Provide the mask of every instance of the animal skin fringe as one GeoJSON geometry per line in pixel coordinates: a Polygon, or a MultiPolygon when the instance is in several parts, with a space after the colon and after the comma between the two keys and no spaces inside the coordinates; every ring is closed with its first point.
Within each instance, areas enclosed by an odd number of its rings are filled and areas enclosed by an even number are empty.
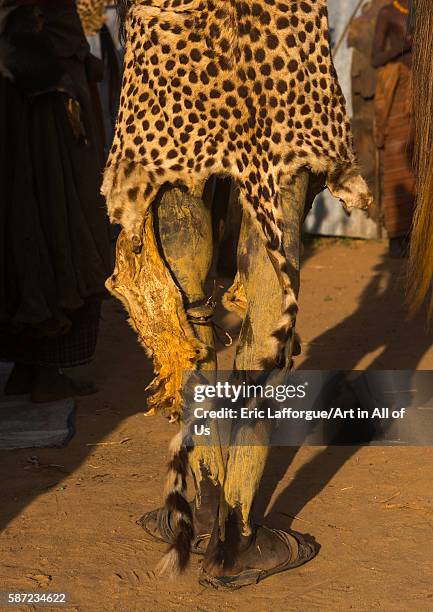
{"type": "MultiPolygon", "coordinates": [[[[268,447],[263,445],[258,445],[240,446],[236,444],[231,446],[227,470],[227,478],[224,484],[223,495],[226,509],[240,507],[243,523],[243,534],[247,536],[251,534],[251,527],[249,519],[251,507],[261,479],[266,462],[268,451],[268,447]]],[[[225,518],[220,515],[220,528],[222,523],[225,518]]],[[[247,436],[249,432],[245,432],[247,436]]]]}
{"type": "Polygon", "coordinates": [[[225,538],[225,525],[229,512],[235,508],[240,508],[243,521],[243,535],[250,535],[250,526],[249,515],[258,486],[262,476],[268,449],[266,445],[249,445],[244,443],[252,439],[251,430],[247,427],[241,429],[236,438],[236,444],[231,445],[229,449],[223,449],[219,443],[218,433],[214,424],[214,429],[211,433],[211,444],[196,447],[189,453],[189,463],[196,487],[196,501],[198,508],[200,504],[200,482],[202,478],[202,468],[204,468],[213,484],[222,486],[219,508],[219,537],[223,542],[225,538]]]}
{"type": "Polygon", "coordinates": [[[148,400],[149,414],[159,412],[169,417],[171,421],[179,421],[182,413],[182,387],[184,372],[196,369],[198,363],[206,357],[207,349],[196,337],[186,317],[180,292],[172,278],[160,255],[154,232],[152,211],[149,211],[143,224],[142,235],[143,248],[139,254],[134,253],[124,231],[118,237],[116,248],[116,268],[106,284],[107,289],[123,303],[129,315],[129,322],[138,335],[140,340],[148,355],[153,361],[155,376],[147,388],[150,393],[148,400]]]}

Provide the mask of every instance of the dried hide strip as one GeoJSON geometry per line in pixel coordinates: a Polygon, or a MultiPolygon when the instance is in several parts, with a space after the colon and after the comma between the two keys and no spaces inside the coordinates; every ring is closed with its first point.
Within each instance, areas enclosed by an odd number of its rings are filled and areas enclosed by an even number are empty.
{"type": "Polygon", "coordinates": [[[139,254],[133,252],[125,231],[121,232],[116,244],[116,266],[113,274],[106,283],[107,289],[123,303],[129,315],[129,322],[138,335],[140,340],[148,355],[153,361],[155,377],[148,387],[150,394],[147,402],[150,413],[160,412],[174,421],[180,421],[182,402],[181,398],[182,380],[185,371],[194,370],[198,362],[206,357],[206,348],[195,336],[186,316],[181,295],[159,252],[153,225],[153,213],[149,211],[142,228],[143,248],[139,254]]]}

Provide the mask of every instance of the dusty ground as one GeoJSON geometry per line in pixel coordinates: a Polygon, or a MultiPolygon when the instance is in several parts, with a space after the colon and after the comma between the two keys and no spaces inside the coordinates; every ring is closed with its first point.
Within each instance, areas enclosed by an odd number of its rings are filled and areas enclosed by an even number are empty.
{"type": "MultiPolygon", "coordinates": [[[[433,610],[432,488],[433,448],[311,448],[274,450],[266,474],[265,489],[256,511],[272,524],[313,534],[322,547],[317,558],[307,566],[272,578],[257,586],[231,594],[200,588],[196,579],[198,564],[195,557],[188,573],[175,584],[153,578],[152,569],[160,557],[162,547],[146,540],[135,521],[144,511],[160,504],[167,444],[172,432],[161,418],[144,418],[142,390],[149,377],[149,368],[117,302],[107,302],[95,363],[84,372],[95,378],[101,389],[100,394],[79,402],[76,422],[77,434],[66,449],[1,452],[2,501],[0,505],[0,589],[44,589],[69,592],[73,609],[90,611],[219,610],[409,610],[433,610]],[[40,467],[32,466],[27,459],[37,454],[40,467]],[[49,463],[64,467],[46,467],[49,463]]],[[[306,250],[299,324],[304,352],[297,365],[306,368],[433,368],[433,336],[425,331],[422,317],[407,323],[403,303],[402,263],[388,260],[383,243],[324,242],[306,250]]],[[[222,358],[228,363],[227,350],[222,358]]]]}

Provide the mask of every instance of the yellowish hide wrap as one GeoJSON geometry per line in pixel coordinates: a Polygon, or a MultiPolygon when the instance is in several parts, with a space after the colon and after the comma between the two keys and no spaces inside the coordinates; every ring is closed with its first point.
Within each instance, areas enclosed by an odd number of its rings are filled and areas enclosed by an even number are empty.
{"type": "MultiPolygon", "coordinates": [[[[108,290],[123,303],[129,315],[129,322],[138,335],[147,354],[153,360],[155,376],[148,389],[151,393],[148,399],[149,414],[161,413],[180,423],[182,414],[182,384],[185,371],[195,370],[206,357],[206,346],[195,337],[191,324],[187,320],[181,295],[160,253],[154,230],[152,209],[144,220],[142,232],[142,250],[140,254],[133,253],[130,242],[122,230],[116,244],[116,268],[106,284],[108,290]]],[[[216,424],[211,424],[213,445],[195,446],[189,455],[190,466],[196,485],[198,506],[200,502],[200,481],[202,477],[201,467],[205,467],[212,481],[222,486],[222,494],[220,508],[220,537],[224,538],[225,519],[230,508],[241,505],[245,530],[248,530],[248,515],[263,467],[267,449],[259,446],[235,448],[230,449],[229,461],[231,468],[226,478],[226,450],[219,445],[219,435],[216,424]]],[[[245,291],[238,275],[228,293],[226,306],[243,316],[246,301],[245,291]]]]}
{"type": "Polygon", "coordinates": [[[113,274],[106,282],[107,289],[116,297],[121,300],[128,312],[130,324],[137,333],[148,355],[153,360],[155,377],[147,388],[150,392],[148,406],[151,413],[157,410],[170,417],[171,421],[179,421],[182,404],[181,400],[182,380],[185,371],[196,369],[198,363],[206,357],[207,349],[195,336],[185,314],[181,295],[160,255],[154,232],[152,211],[149,211],[143,224],[142,233],[143,248],[140,254],[134,254],[123,230],[117,241],[116,252],[116,266],[113,274]]]}

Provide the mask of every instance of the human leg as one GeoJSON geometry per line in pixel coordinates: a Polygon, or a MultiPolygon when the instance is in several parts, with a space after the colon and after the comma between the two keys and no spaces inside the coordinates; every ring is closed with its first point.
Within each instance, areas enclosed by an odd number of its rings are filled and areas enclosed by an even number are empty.
{"type": "MultiPolygon", "coordinates": [[[[203,200],[192,196],[176,188],[172,188],[161,194],[154,203],[154,220],[157,239],[161,253],[182,296],[187,317],[195,335],[207,348],[207,357],[199,365],[201,370],[216,370],[216,357],[211,319],[212,315],[212,306],[208,305],[205,290],[205,283],[212,261],[212,229],[210,205],[203,200]]],[[[198,458],[196,478],[197,482],[197,492],[195,502],[191,505],[196,536],[210,534],[219,500],[219,489],[210,477],[208,471],[198,458]]],[[[166,510],[160,510],[158,515],[155,511],[147,514],[139,520],[146,530],[157,537],[161,536],[161,530],[165,531],[164,540],[170,540],[173,530],[166,510]]]]}
{"type": "MultiPolygon", "coordinates": [[[[214,577],[235,576],[254,568],[266,572],[277,566],[296,563],[298,550],[303,546],[292,536],[283,537],[275,531],[253,525],[250,516],[252,505],[259,486],[268,453],[267,443],[271,433],[269,423],[259,421],[251,426],[238,428],[230,447],[224,489],[224,501],[228,508],[227,517],[221,517],[215,522],[211,540],[206,553],[203,566],[206,573],[214,577]]],[[[255,371],[260,370],[262,361],[266,356],[266,347],[263,342],[274,328],[281,314],[281,289],[271,262],[256,230],[249,219],[244,217],[238,257],[240,275],[247,297],[247,309],[241,331],[235,366],[236,370],[255,371]]],[[[308,174],[305,170],[289,185],[283,190],[282,201],[285,222],[284,239],[290,265],[289,272],[293,291],[297,296],[299,289],[300,249],[300,238],[308,184],[308,174]]],[[[293,349],[291,345],[286,354],[286,369],[290,367],[293,349]]]]}

